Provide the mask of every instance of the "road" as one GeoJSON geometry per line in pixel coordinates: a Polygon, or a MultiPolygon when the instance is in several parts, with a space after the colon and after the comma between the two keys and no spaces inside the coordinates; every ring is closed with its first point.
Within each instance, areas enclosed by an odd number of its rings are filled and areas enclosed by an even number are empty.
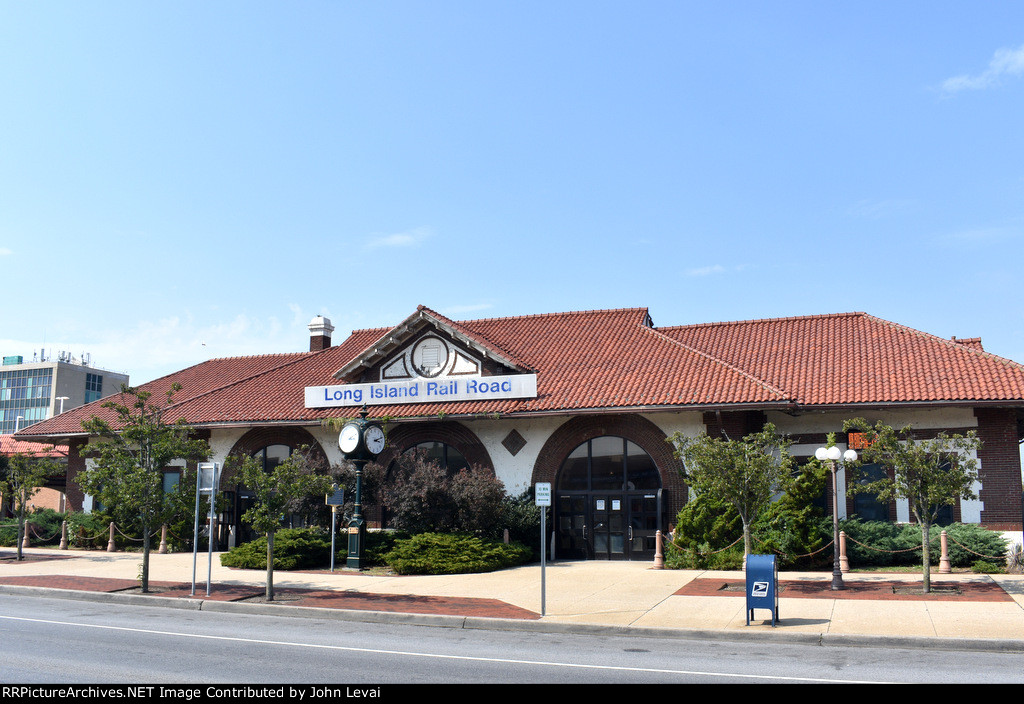
{"type": "Polygon", "coordinates": [[[197,685],[223,683],[387,685],[391,684],[526,683],[646,684],[663,683],[1024,683],[1020,654],[795,645],[787,643],[589,635],[465,629],[186,610],[3,594],[0,598],[0,680],[4,683],[101,683],[197,685]]]}

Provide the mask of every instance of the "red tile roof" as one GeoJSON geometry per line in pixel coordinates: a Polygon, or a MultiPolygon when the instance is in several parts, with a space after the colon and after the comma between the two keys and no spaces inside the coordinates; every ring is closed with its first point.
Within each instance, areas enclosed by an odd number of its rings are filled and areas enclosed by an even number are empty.
{"type": "Polygon", "coordinates": [[[5,455],[23,454],[38,457],[48,457],[61,458],[67,456],[68,450],[67,445],[49,445],[44,443],[23,441],[14,439],[12,435],[0,435],[0,454],[5,455]]]}
{"type": "MultiPolygon", "coordinates": [[[[852,406],[863,404],[951,404],[1000,403],[1024,406],[1024,366],[981,351],[980,341],[949,341],[861,313],[856,313],[653,328],[645,308],[548,314],[454,322],[421,306],[421,316],[519,368],[537,372],[538,397],[530,399],[374,406],[372,416],[402,418],[489,414],[544,414],[635,409],[756,407],[769,408],[852,406]]],[[[304,387],[337,384],[336,372],[363,368],[383,356],[372,351],[402,336],[413,315],[397,327],[354,331],[341,345],[314,352],[211,360],[144,385],[158,401],[172,382],[180,383],[172,414],[197,425],[314,423],[328,416],[353,417],[359,408],[307,409],[304,405],[304,387]]],[[[81,435],[81,419],[105,413],[100,400],[20,431],[19,437],[81,435]]]]}

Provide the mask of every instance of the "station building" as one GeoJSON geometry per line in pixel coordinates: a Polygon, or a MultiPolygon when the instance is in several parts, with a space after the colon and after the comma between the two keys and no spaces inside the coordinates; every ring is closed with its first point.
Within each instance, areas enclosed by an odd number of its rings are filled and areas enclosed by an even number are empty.
{"type": "MultiPolygon", "coordinates": [[[[976,431],[980,438],[978,499],[958,502],[947,518],[1020,535],[1022,524],[1022,480],[1019,444],[1024,435],[1024,365],[985,352],[979,339],[944,339],[860,312],[719,323],[657,327],[646,308],[576,312],[455,321],[423,306],[393,327],[355,331],[335,345],[330,321],[319,316],[311,322],[308,351],[210,360],[143,385],[158,398],[174,383],[182,385],[168,417],[185,419],[209,440],[217,462],[234,455],[254,455],[272,465],[300,446],[310,445],[332,464],[343,460],[328,419],[355,418],[365,405],[370,418],[384,420],[388,439],[381,464],[419,446],[452,470],[473,464],[491,468],[512,495],[541,482],[552,482],[555,555],[562,559],[652,559],[656,530],[666,531],[689,496],[668,438],[677,431],[742,436],[771,422],[793,441],[792,454],[806,459],[835,432],[845,450],[844,421],[855,416],[927,433],[976,431]]],[[[18,439],[69,445],[67,500],[76,510],[90,507],[73,478],[89,466],[82,419],[108,412],[97,401],[19,431],[18,439]]],[[[886,506],[847,491],[840,472],[840,515],[910,522],[909,508],[900,501],[886,506]]],[[[240,530],[248,492],[228,475],[220,484],[232,507],[220,520],[240,530]]]]}

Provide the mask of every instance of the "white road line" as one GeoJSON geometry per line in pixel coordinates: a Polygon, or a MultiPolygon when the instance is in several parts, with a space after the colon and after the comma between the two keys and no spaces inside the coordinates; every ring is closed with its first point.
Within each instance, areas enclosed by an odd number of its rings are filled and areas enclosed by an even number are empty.
{"type": "Polygon", "coordinates": [[[421,652],[388,650],[348,646],[329,645],[226,636],[219,636],[72,622],[0,615],[0,619],[115,631],[198,639],[352,652],[415,657],[508,664],[630,672],[721,677],[742,679],[796,682],[859,684],[896,684],[869,680],[848,680],[844,679],[745,674],[739,673],[602,665],[594,665],[566,662],[542,661],[455,655],[421,652]]]}

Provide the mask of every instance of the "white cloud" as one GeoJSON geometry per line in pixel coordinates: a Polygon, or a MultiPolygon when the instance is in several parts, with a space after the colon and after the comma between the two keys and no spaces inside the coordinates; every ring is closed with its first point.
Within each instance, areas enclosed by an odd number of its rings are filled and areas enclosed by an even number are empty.
{"type": "Polygon", "coordinates": [[[92,364],[98,368],[128,373],[132,384],[140,384],[213,358],[243,356],[288,352],[302,352],[308,349],[307,320],[297,324],[290,321],[284,324],[276,317],[256,318],[239,313],[232,318],[218,321],[198,322],[190,315],[140,321],[135,326],[95,331],[84,337],[70,337],[42,344],[10,339],[0,340],[0,348],[29,357],[43,347],[49,358],[56,359],[60,352],[67,352],[77,359],[88,354],[92,364]]]}
{"type": "Polygon", "coordinates": [[[942,87],[945,92],[952,93],[964,90],[977,90],[989,88],[998,85],[1002,77],[1014,77],[1024,75],[1024,44],[1020,47],[1015,49],[1001,49],[996,51],[986,70],[976,75],[961,75],[952,77],[943,82],[942,87]]]}
{"type": "Polygon", "coordinates": [[[13,251],[8,248],[0,248],[0,256],[5,256],[12,255],[13,251]]]}
{"type": "Polygon", "coordinates": [[[493,308],[493,304],[487,303],[480,303],[476,304],[464,304],[445,307],[442,311],[445,315],[453,319],[456,319],[467,314],[473,314],[493,308]]]}
{"type": "Polygon", "coordinates": [[[365,246],[366,249],[389,248],[403,248],[416,246],[425,239],[430,236],[430,231],[426,228],[415,228],[404,232],[382,235],[372,236],[365,246]]]}
{"type": "Polygon", "coordinates": [[[725,267],[717,264],[698,268],[693,268],[686,270],[685,275],[690,276],[705,276],[722,273],[726,271],[725,267]]]}

